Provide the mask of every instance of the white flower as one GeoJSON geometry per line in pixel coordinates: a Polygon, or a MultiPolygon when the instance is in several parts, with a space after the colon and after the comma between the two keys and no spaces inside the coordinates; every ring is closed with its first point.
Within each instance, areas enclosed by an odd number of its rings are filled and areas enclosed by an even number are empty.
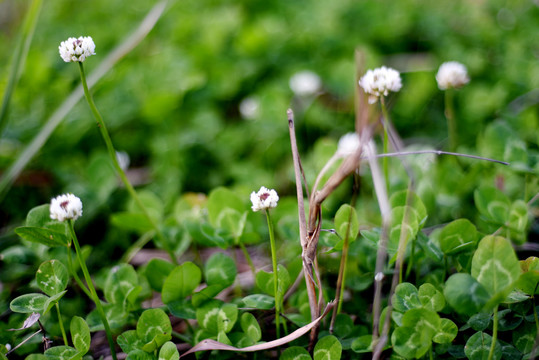
{"type": "Polygon", "coordinates": [[[319,76],[315,73],[311,71],[302,71],[297,73],[296,73],[291,77],[289,81],[289,85],[291,89],[296,95],[301,96],[307,96],[315,94],[320,90],[322,84],[319,76]]]}
{"type": "Polygon", "coordinates": [[[239,105],[239,109],[241,116],[245,119],[251,120],[256,118],[259,114],[260,102],[257,97],[252,96],[250,96],[245,98],[241,101],[239,105]]]}
{"type": "Polygon", "coordinates": [[[87,36],[85,37],[81,37],[77,38],[71,37],[67,40],[62,42],[59,47],[59,51],[60,55],[65,62],[83,62],[88,57],[95,54],[95,45],[91,37],[87,36]]]}
{"type": "Polygon", "coordinates": [[[380,96],[387,96],[390,91],[397,92],[401,89],[402,85],[399,71],[383,66],[381,68],[377,68],[373,70],[368,70],[366,74],[359,80],[359,85],[363,88],[366,93],[370,94],[369,99],[369,103],[372,104],[376,102],[380,96]]]}
{"type": "Polygon", "coordinates": [[[360,139],[358,133],[353,132],[345,134],[341,137],[338,143],[337,156],[342,157],[346,157],[350,155],[355,154],[360,146],[360,139]]]}
{"type": "Polygon", "coordinates": [[[118,163],[118,164],[123,171],[125,171],[129,168],[130,162],[130,158],[128,153],[124,151],[116,151],[116,159],[118,163]]]}
{"type": "Polygon", "coordinates": [[[438,84],[439,89],[444,90],[451,88],[459,88],[467,84],[470,80],[468,76],[466,67],[462,64],[458,62],[454,61],[449,61],[451,62],[446,62],[441,65],[436,75],[436,80],[438,84]]]}
{"type": "Polygon", "coordinates": [[[275,208],[279,199],[276,191],[272,189],[267,189],[266,187],[262,186],[258,192],[259,193],[251,192],[250,199],[252,203],[252,210],[256,212],[256,211],[263,210],[271,208],[275,208]]]}
{"type": "Polygon", "coordinates": [[[82,203],[80,199],[72,194],[68,193],[56,197],[51,200],[50,209],[50,218],[60,221],[64,221],[70,219],[75,220],[82,215],[82,203]]]}

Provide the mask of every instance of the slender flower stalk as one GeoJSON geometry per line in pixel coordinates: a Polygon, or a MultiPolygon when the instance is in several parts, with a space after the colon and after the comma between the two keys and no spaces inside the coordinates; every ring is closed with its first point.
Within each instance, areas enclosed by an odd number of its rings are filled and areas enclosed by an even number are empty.
{"type": "Polygon", "coordinates": [[[282,297],[279,292],[278,283],[278,269],[276,255],[276,248],[273,224],[271,220],[269,209],[276,207],[279,199],[276,191],[272,189],[268,189],[262,186],[258,192],[252,192],[250,197],[252,204],[252,210],[256,212],[264,209],[266,215],[269,232],[272,261],[274,284],[275,308],[276,337],[280,339],[280,316],[282,297]]]}
{"type": "Polygon", "coordinates": [[[156,232],[156,236],[159,238],[162,245],[169,255],[174,264],[177,264],[177,260],[172,250],[168,245],[168,244],[155,221],[152,219],[143,203],[141,201],[136,192],[119,163],[118,160],[117,154],[103,119],[96,106],[90,93],[87,85],[86,78],[82,61],[78,61],[81,79],[85,96],[87,101],[94,116],[102,136],[115,169],[130,195],[155,230],[156,232]]]}
{"type": "Polygon", "coordinates": [[[57,311],[58,319],[59,324],[62,335],[63,341],[64,341],[64,345],[68,345],[68,342],[66,333],[64,327],[60,310],[59,304],[57,301],[55,305],[57,311]]]}
{"type": "MultiPolygon", "coordinates": [[[[387,110],[385,103],[383,96],[380,101],[382,113],[382,121],[384,133],[383,144],[383,153],[386,154],[389,152],[389,132],[388,134],[389,128],[389,118],[387,110]]],[[[386,182],[386,188],[388,195],[389,193],[390,186],[389,171],[388,158],[384,156],[383,161],[383,169],[384,175],[386,182]]]]}
{"type": "Polygon", "coordinates": [[[497,341],[498,323],[498,307],[497,305],[494,309],[493,326],[493,330],[492,337],[491,341],[492,341],[488,357],[488,360],[492,360],[494,355],[495,347],[497,341]]]}
{"type": "Polygon", "coordinates": [[[94,302],[96,306],[97,311],[103,323],[105,330],[111,353],[113,360],[117,360],[114,341],[113,342],[112,333],[108,321],[94,286],[88,270],[84,261],[80,247],[73,225],[73,220],[69,219],[68,223],[68,227],[71,234],[77,257],[78,261],[83,273],[89,290],[91,294],[91,298],[94,302]]]}

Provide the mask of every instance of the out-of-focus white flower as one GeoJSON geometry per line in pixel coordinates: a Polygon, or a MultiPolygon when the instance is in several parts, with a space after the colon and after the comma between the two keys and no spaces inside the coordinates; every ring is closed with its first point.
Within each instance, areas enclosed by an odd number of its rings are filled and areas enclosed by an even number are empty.
{"type": "Polygon", "coordinates": [[[83,62],[88,57],[95,54],[95,44],[90,36],[82,37],[82,36],[78,38],[71,37],[61,43],[59,47],[59,51],[60,55],[65,62],[83,62]]]}
{"type": "Polygon", "coordinates": [[[275,208],[279,199],[277,192],[273,189],[268,189],[265,187],[263,185],[257,193],[253,191],[250,196],[250,199],[252,203],[252,210],[256,212],[256,211],[263,210],[271,208],[275,208]]]}
{"type": "Polygon", "coordinates": [[[243,118],[251,120],[256,118],[258,115],[260,106],[260,102],[257,97],[252,96],[250,96],[245,98],[240,102],[239,109],[240,113],[243,118]]]}
{"type": "Polygon", "coordinates": [[[353,154],[357,151],[360,146],[360,138],[358,134],[354,132],[345,134],[341,137],[338,143],[337,156],[342,157],[346,157],[353,154]]]}
{"type": "Polygon", "coordinates": [[[125,171],[129,168],[130,162],[130,158],[128,153],[123,151],[116,151],[116,158],[120,167],[123,171],[125,171]]]}
{"type": "Polygon", "coordinates": [[[369,99],[369,103],[372,104],[376,102],[380,96],[387,96],[390,91],[397,92],[401,89],[402,85],[400,73],[394,69],[383,66],[381,68],[377,68],[373,70],[368,70],[366,74],[359,80],[359,85],[363,88],[366,93],[370,94],[369,99]]]}
{"type": "Polygon", "coordinates": [[[436,80],[438,84],[439,89],[444,90],[451,88],[459,88],[467,84],[470,80],[468,76],[466,67],[462,64],[458,62],[454,61],[450,61],[442,64],[439,69],[436,75],[436,80]]]}
{"type": "Polygon", "coordinates": [[[60,221],[64,221],[70,219],[75,220],[82,215],[82,203],[79,198],[72,194],[68,193],[68,194],[59,195],[51,200],[50,209],[50,218],[60,221]]]}
{"type": "Polygon", "coordinates": [[[315,73],[311,71],[301,71],[296,73],[291,77],[289,81],[289,85],[292,91],[298,96],[307,96],[316,94],[320,90],[322,83],[320,77],[315,73]]]}

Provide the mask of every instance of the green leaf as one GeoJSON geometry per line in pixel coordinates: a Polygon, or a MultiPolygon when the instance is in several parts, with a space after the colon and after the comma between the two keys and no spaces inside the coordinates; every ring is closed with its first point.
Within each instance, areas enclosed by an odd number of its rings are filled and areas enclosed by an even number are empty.
{"type": "Polygon", "coordinates": [[[530,257],[525,260],[520,261],[520,266],[523,273],[521,275],[516,285],[518,289],[529,295],[539,294],[539,287],[537,286],[539,282],[539,258],[535,257],[530,257]]]}
{"type": "Polygon", "coordinates": [[[458,328],[456,324],[452,321],[446,318],[441,318],[441,325],[436,333],[433,338],[433,341],[440,344],[445,344],[450,343],[454,340],[458,333],[458,328]]]}
{"type": "MultiPolygon", "coordinates": [[[[391,210],[391,221],[389,233],[388,254],[391,256],[395,255],[399,249],[399,246],[402,247],[408,244],[409,240],[413,239],[416,237],[419,227],[418,216],[416,210],[408,206],[399,206],[391,210]]],[[[407,248],[403,248],[404,251],[407,248]]]]}
{"type": "Polygon", "coordinates": [[[364,335],[360,336],[353,341],[351,345],[351,349],[355,352],[357,353],[361,353],[372,352],[372,334],[367,334],[369,335],[364,335]]]}
{"type": "Polygon", "coordinates": [[[477,231],[475,226],[467,219],[459,219],[450,223],[444,227],[440,235],[439,240],[441,250],[446,254],[453,254],[459,252],[466,251],[475,248],[477,241],[477,231]]]}
{"type": "Polygon", "coordinates": [[[233,284],[235,280],[237,272],[236,264],[233,259],[226,255],[222,253],[214,253],[207,261],[205,265],[204,270],[207,286],[216,285],[220,285],[223,289],[233,284]]]}
{"type": "MultiPolygon", "coordinates": [[[[127,325],[129,313],[126,310],[122,304],[106,304],[102,306],[109,324],[112,329],[117,329],[127,325]]],[[[90,312],[86,318],[86,320],[90,328],[91,332],[100,331],[104,330],[104,326],[99,315],[98,311],[95,309],[90,312]]]]}
{"type": "Polygon", "coordinates": [[[147,352],[140,349],[136,349],[134,350],[133,350],[127,354],[126,360],[155,360],[155,356],[152,355],[147,352]]]}
{"type": "Polygon", "coordinates": [[[67,291],[68,290],[64,290],[64,291],[54,295],[47,299],[47,300],[44,305],[44,310],[43,314],[46,314],[60,299],[64,296],[67,291]]]}
{"type": "Polygon", "coordinates": [[[512,204],[510,209],[508,222],[508,226],[511,231],[511,239],[517,244],[521,245],[527,241],[526,233],[526,229],[528,225],[529,219],[529,211],[528,206],[525,202],[521,200],[517,200],[512,204]]]}
{"type": "Polygon", "coordinates": [[[485,287],[486,290],[493,296],[495,295],[501,297],[500,303],[512,289],[513,284],[518,280],[521,272],[519,263],[511,243],[503,237],[487,236],[481,240],[472,260],[472,268],[471,273],[474,278],[485,287]]]}
{"type": "Polygon", "coordinates": [[[347,237],[351,243],[353,241],[357,238],[359,230],[359,223],[358,219],[357,214],[354,208],[347,204],[343,204],[336,213],[335,218],[335,227],[337,232],[343,240],[347,237]]]}
{"type": "Polygon", "coordinates": [[[216,335],[221,331],[228,332],[232,329],[237,320],[238,312],[237,305],[233,304],[226,304],[219,300],[211,300],[196,310],[196,317],[199,324],[204,330],[211,334],[216,335]]]}
{"type": "Polygon", "coordinates": [[[397,328],[393,333],[391,338],[395,351],[402,356],[409,358],[418,358],[423,356],[429,349],[433,338],[439,330],[441,326],[441,318],[434,312],[424,308],[417,308],[406,311],[402,319],[402,326],[397,328]]]}
{"type": "Polygon", "coordinates": [[[245,226],[248,214],[247,210],[242,213],[234,209],[228,208],[224,208],[220,213],[217,219],[217,227],[218,227],[227,231],[235,238],[239,238],[243,233],[245,226]]]}
{"type": "MultiPolygon", "coordinates": [[[[486,333],[481,332],[477,332],[469,338],[465,346],[465,353],[468,359],[473,360],[480,360],[487,359],[489,354],[490,349],[492,342],[492,337],[486,333]]],[[[497,360],[501,359],[502,355],[502,349],[499,343],[496,342],[493,359],[497,360]]]]}
{"type": "Polygon", "coordinates": [[[221,215],[222,211],[228,208],[231,209],[236,210],[239,214],[243,214],[246,209],[244,203],[235,193],[228,189],[223,187],[219,187],[211,191],[208,197],[207,205],[209,221],[215,227],[220,227],[219,218],[221,215]]]}
{"type": "Polygon", "coordinates": [[[316,343],[313,354],[313,360],[340,360],[342,353],[342,345],[336,337],[332,335],[329,335],[322,338],[316,343]]]}
{"type": "Polygon", "coordinates": [[[424,307],[430,310],[437,312],[441,311],[445,305],[445,299],[442,293],[436,289],[433,285],[429,283],[424,283],[426,284],[421,285],[419,289],[418,296],[421,303],[424,307]]]}
{"type": "Polygon", "coordinates": [[[422,307],[417,288],[411,283],[403,282],[396,287],[395,292],[392,298],[392,302],[394,309],[398,311],[403,313],[410,309],[422,307]]]}
{"type": "Polygon", "coordinates": [[[535,342],[537,331],[537,329],[534,323],[526,323],[515,330],[512,334],[513,343],[516,347],[519,350],[523,353],[526,354],[532,351],[535,342]]]}
{"type": "Polygon", "coordinates": [[[127,330],[117,337],[117,342],[123,352],[128,353],[136,349],[140,349],[144,345],[141,339],[137,335],[136,330],[127,330]]]}
{"type": "Polygon", "coordinates": [[[453,275],[446,281],[446,285],[444,289],[444,294],[445,298],[451,307],[458,313],[469,315],[475,314],[482,309],[490,298],[488,291],[484,287],[484,286],[468,274],[462,273],[458,273],[453,275]]]}
{"type": "Polygon", "coordinates": [[[138,284],[138,276],[131,264],[121,264],[112,268],[109,273],[106,280],[104,289],[105,299],[112,304],[122,304],[125,308],[129,304],[133,304],[142,289],[138,284]]]}
{"type": "Polygon", "coordinates": [[[171,314],[179,318],[186,319],[196,319],[195,311],[195,307],[189,299],[179,299],[181,300],[176,300],[168,303],[167,306],[171,314]]]}
{"type": "Polygon", "coordinates": [[[169,318],[163,310],[157,308],[155,309],[149,309],[144,311],[141,315],[137,323],[136,330],[138,338],[140,338],[144,344],[142,349],[147,352],[151,352],[155,350],[171,339],[172,327],[169,318]]]}
{"type": "Polygon", "coordinates": [[[352,318],[348,315],[343,313],[341,313],[337,315],[335,319],[334,330],[335,335],[339,338],[344,338],[348,336],[353,331],[354,325],[352,318]]]}
{"type": "Polygon", "coordinates": [[[292,346],[283,351],[279,358],[279,360],[313,360],[307,350],[303,347],[297,346],[292,346]]]}
{"type": "Polygon", "coordinates": [[[45,204],[32,208],[28,213],[26,219],[26,226],[31,227],[39,227],[43,228],[47,227],[47,225],[51,223],[50,212],[50,204],[45,204]]]}
{"type": "Polygon", "coordinates": [[[391,195],[390,201],[390,205],[392,209],[398,207],[404,206],[408,206],[412,208],[416,211],[418,220],[421,227],[424,224],[427,218],[427,211],[425,206],[423,202],[416,193],[406,190],[402,190],[391,195]]]}
{"type": "Polygon", "coordinates": [[[83,354],[82,354],[74,348],[69,346],[57,346],[47,349],[44,353],[47,359],[52,360],[66,360],[81,359],[83,354]]]}
{"type": "Polygon", "coordinates": [[[211,300],[224,289],[223,288],[222,286],[218,284],[215,285],[211,285],[192,295],[192,303],[194,307],[198,307],[204,303],[205,302],[211,300]]]}
{"type": "Polygon", "coordinates": [[[14,312],[21,313],[38,313],[43,314],[45,305],[49,299],[49,297],[45,295],[37,293],[30,293],[18,297],[11,301],[10,305],[10,309],[14,312]]]}
{"type": "Polygon", "coordinates": [[[69,242],[69,238],[64,234],[60,232],[53,230],[45,228],[33,227],[19,227],[15,229],[15,233],[20,236],[24,240],[36,243],[42,244],[49,247],[68,246],[69,242]]]}
{"type": "Polygon", "coordinates": [[[185,262],[185,263],[176,267],[165,280],[162,291],[162,301],[166,304],[176,300],[181,300],[192,294],[192,293],[201,282],[201,271],[196,265],[191,262],[185,262]]]}
{"type": "Polygon", "coordinates": [[[74,346],[79,352],[82,355],[86,354],[89,350],[91,341],[90,330],[86,322],[83,318],[77,316],[73,316],[72,320],[71,318],[70,328],[72,340],[74,346]]]}
{"type": "MultiPolygon", "coordinates": [[[[273,272],[267,272],[261,269],[256,275],[256,285],[263,291],[272,296],[275,296],[274,291],[274,279],[273,272]]],[[[278,280],[278,286],[277,290],[279,296],[283,296],[288,288],[290,284],[290,276],[288,272],[284,266],[278,264],[277,268],[278,280]]]]}
{"type": "Polygon", "coordinates": [[[161,292],[165,280],[175,267],[174,264],[162,259],[156,258],[152,258],[148,263],[145,270],[145,275],[151,287],[154,291],[161,292]]]}
{"type": "Polygon", "coordinates": [[[240,323],[241,327],[244,333],[255,343],[261,340],[262,334],[260,327],[255,317],[250,313],[246,312],[241,316],[240,323]]]}
{"type": "Polygon", "coordinates": [[[488,186],[477,188],[474,194],[474,198],[476,206],[481,214],[490,220],[499,224],[503,224],[508,220],[509,210],[511,204],[506,195],[494,187],[488,186]]]}
{"type": "Polygon", "coordinates": [[[66,288],[68,282],[69,276],[68,271],[64,264],[57,260],[51,260],[41,264],[36,273],[36,280],[37,284],[42,291],[47,295],[52,296],[61,292],[66,288]]]}
{"type": "Polygon", "coordinates": [[[479,313],[470,317],[467,322],[467,325],[471,327],[473,330],[478,331],[482,331],[486,329],[489,325],[492,317],[491,314],[487,313],[479,313]]]}
{"type": "Polygon", "coordinates": [[[176,346],[173,342],[167,341],[161,348],[159,352],[158,360],[179,360],[180,356],[176,346]]]}
{"type": "Polygon", "coordinates": [[[274,297],[263,294],[254,294],[246,296],[242,300],[245,307],[263,310],[267,310],[271,309],[275,306],[275,302],[274,297]]]}

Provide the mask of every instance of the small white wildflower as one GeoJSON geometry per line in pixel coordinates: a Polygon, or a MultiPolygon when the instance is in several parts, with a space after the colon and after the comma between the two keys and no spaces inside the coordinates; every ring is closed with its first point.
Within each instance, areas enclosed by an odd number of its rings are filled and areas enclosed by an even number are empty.
{"type": "Polygon", "coordinates": [[[253,191],[250,196],[250,199],[252,203],[252,210],[256,212],[260,210],[263,210],[271,208],[276,208],[279,197],[276,191],[272,189],[268,189],[265,187],[263,185],[257,193],[253,191]]]}
{"type": "Polygon", "coordinates": [[[375,281],[379,282],[383,280],[384,276],[385,275],[381,272],[378,272],[375,276],[375,281]]]}
{"type": "Polygon", "coordinates": [[[289,85],[292,91],[298,96],[307,96],[316,94],[320,90],[322,83],[320,77],[315,73],[307,70],[296,73],[291,77],[289,81],[289,85]]]}
{"type": "Polygon", "coordinates": [[[245,98],[240,102],[239,109],[241,116],[245,119],[251,120],[256,118],[259,114],[260,102],[257,97],[251,96],[250,96],[245,98]]]}
{"type": "Polygon", "coordinates": [[[467,84],[470,80],[468,76],[466,67],[462,64],[458,62],[454,61],[449,61],[451,62],[446,62],[441,65],[436,75],[436,79],[438,86],[440,90],[445,90],[451,88],[459,88],[467,84]]]}
{"type": "Polygon", "coordinates": [[[116,151],[116,158],[119,165],[122,170],[125,171],[129,168],[130,162],[130,158],[128,153],[124,151],[116,151]]]}
{"type": "Polygon", "coordinates": [[[357,151],[360,146],[360,139],[358,134],[354,132],[345,134],[341,137],[338,143],[337,156],[342,157],[346,157],[353,154],[357,152],[357,151]]]}
{"type": "Polygon", "coordinates": [[[60,55],[65,62],[83,62],[88,57],[95,54],[95,45],[92,38],[88,36],[84,37],[80,36],[82,37],[77,38],[71,37],[61,43],[59,47],[59,51],[60,55]]]}
{"type": "Polygon", "coordinates": [[[381,68],[377,68],[373,70],[368,70],[366,74],[359,80],[359,85],[363,88],[366,93],[370,94],[369,99],[369,103],[372,104],[376,102],[380,96],[387,96],[390,91],[397,92],[401,89],[402,85],[400,73],[394,69],[383,66],[381,68]]]}
{"type": "Polygon", "coordinates": [[[50,209],[50,218],[60,221],[64,221],[70,219],[75,220],[82,215],[82,203],[80,199],[72,194],[68,193],[56,197],[51,200],[50,209]]]}

